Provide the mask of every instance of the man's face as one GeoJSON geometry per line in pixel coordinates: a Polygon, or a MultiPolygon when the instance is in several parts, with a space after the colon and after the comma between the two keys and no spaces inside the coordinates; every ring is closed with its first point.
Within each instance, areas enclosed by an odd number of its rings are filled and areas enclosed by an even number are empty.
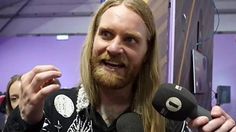
{"type": "Polygon", "coordinates": [[[101,18],[95,37],[93,45],[91,64],[92,64],[92,73],[95,80],[100,86],[110,88],[121,88],[130,84],[131,84],[137,75],[144,61],[145,56],[147,51],[147,33],[146,26],[144,22],[140,16],[131,10],[127,8],[123,5],[112,7],[105,11],[101,18]]]}

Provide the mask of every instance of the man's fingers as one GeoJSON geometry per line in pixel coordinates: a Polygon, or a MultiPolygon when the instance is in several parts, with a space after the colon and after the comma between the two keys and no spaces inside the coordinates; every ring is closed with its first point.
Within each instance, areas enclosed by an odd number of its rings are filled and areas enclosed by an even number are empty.
{"type": "Polygon", "coordinates": [[[218,129],[226,120],[227,119],[223,116],[213,119],[207,123],[207,124],[202,127],[202,130],[205,131],[214,131],[218,129]]]}
{"type": "Polygon", "coordinates": [[[22,119],[29,123],[35,123],[41,120],[43,115],[43,110],[44,102],[46,97],[53,92],[54,92],[60,88],[60,84],[58,80],[56,78],[60,77],[61,73],[59,69],[54,66],[50,65],[40,65],[42,66],[37,66],[35,67],[30,71],[25,74],[21,77],[21,87],[22,93],[20,97],[20,99],[19,106],[22,119]]]}
{"type": "MultiPolygon", "coordinates": [[[[215,131],[218,132],[227,132],[231,130],[235,125],[235,124],[234,120],[230,119],[228,119],[220,128],[215,131]]],[[[235,130],[235,132],[236,132],[236,131],[235,130]]]]}
{"type": "Polygon", "coordinates": [[[189,125],[194,128],[196,128],[200,126],[202,126],[209,122],[209,119],[208,118],[204,116],[199,116],[201,117],[198,117],[195,119],[191,121],[190,121],[189,125]]]}
{"type": "Polygon", "coordinates": [[[204,116],[199,117],[193,120],[189,123],[190,127],[198,128],[200,130],[198,131],[210,132],[214,131],[215,132],[236,132],[235,122],[223,109],[218,106],[214,106],[211,111],[211,116],[212,114],[213,119],[209,121],[207,117],[204,118],[204,116]]]}
{"type": "Polygon", "coordinates": [[[232,132],[236,132],[236,126],[235,126],[229,131],[232,132]]]}
{"type": "Polygon", "coordinates": [[[31,102],[35,104],[40,103],[38,102],[42,102],[43,99],[44,101],[46,97],[50,94],[60,89],[60,85],[58,84],[51,84],[47,86],[42,89],[37,93],[33,96],[31,102]]]}
{"type": "Polygon", "coordinates": [[[32,70],[28,72],[23,75],[22,76],[21,78],[22,82],[26,83],[30,83],[33,79],[36,74],[41,72],[50,71],[58,71],[60,70],[56,67],[52,65],[37,65],[39,66],[35,66],[32,70]]]}
{"type": "Polygon", "coordinates": [[[232,117],[226,113],[220,106],[214,106],[212,109],[211,116],[212,114],[213,118],[215,117],[219,117],[223,115],[225,117],[228,119],[229,119],[232,117]]]}
{"type": "Polygon", "coordinates": [[[219,106],[214,106],[211,111],[211,114],[213,117],[214,118],[222,116],[224,112],[219,106]]]}
{"type": "Polygon", "coordinates": [[[57,78],[61,76],[61,72],[57,71],[47,71],[43,72],[36,74],[31,83],[31,87],[34,89],[30,89],[34,92],[37,92],[44,87],[46,87],[46,86],[51,84],[52,83],[56,83],[52,81],[55,79],[53,78],[57,78]]]}

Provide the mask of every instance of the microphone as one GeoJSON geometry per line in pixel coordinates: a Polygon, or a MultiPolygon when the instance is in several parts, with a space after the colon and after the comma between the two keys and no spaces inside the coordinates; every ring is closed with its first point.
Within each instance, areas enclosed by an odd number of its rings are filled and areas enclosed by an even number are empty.
{"type": "Polygon", "coordinates": [[[194,119],[199,116],[206,116],[211,120],[212,118],[209,111],[202,107],[197,104],[197,101],[193,94],[190,93],[186,88],[173,84],[163,84],[161,85],[160,85],[159,89],[156,93],[153,99],[152,104],[153,106],[160,114],[169,119],[180,121],[182,121],[186,119],[188,116],[190,119],[194,119]]]}
{"type": "Polygon", "coordinates": [[[144,132],[143,124],[141,119],[140,115],[136,114],[138,113],[130,112],[132,113],[126,113],[120,116],[117,120],[116,126],[117,132],[144,132]]]}

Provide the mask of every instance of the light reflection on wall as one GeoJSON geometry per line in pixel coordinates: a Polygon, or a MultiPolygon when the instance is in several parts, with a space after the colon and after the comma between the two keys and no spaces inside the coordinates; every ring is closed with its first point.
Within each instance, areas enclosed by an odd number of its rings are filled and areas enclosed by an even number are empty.
{"type": "MultiPolygon", "coordinates": [[[[214,40],[213,69],[213,86],[212,88],[215,92],[218,85],[226,85],[231,86],[231,103],[222,105],[222,108],[230,114],[235,120],[236,118],[236,96],[234,96],[234,93],[236,93],[236,78],[235,80],[236,72],[236,60],[235,62],[236,54],[236,35],[234,34],[219,34],[214,36],[214,40]]],[[[213,99],[212,104],[215,105],[216,103],[215,99],[214,101],[213,99]]]]}
{"type": "Polygon", "coordinates": [[[12,75],[25,73],[37,65],[47,64],[51,64],[57,66],[62,72],[62,77],[59,79],[61,83],[62,87],[72,87],[76,86],[79,82],[80,76],[79,68],[81,51],[85,36],[70,36],[69,40],[63,41],[58,41],[55,36],[23,36],[21,37],[0,37],[0,91],[5,92],[6,87],[7,83],[12,75]]]}

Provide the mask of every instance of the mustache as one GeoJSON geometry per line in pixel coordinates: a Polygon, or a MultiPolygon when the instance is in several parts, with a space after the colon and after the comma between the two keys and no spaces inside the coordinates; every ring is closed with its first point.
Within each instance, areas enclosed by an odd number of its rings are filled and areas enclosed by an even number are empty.
{"type": "Polygon", "coordinates": [[[124,66],[128,66],[128,61],[126,57],[122,56],[111,56],[107,53],[103,53],[102,55],[95,57],[96,58],[96,62],[103,62],[108,61],[116,63],[126,65],[124,66]]]}

